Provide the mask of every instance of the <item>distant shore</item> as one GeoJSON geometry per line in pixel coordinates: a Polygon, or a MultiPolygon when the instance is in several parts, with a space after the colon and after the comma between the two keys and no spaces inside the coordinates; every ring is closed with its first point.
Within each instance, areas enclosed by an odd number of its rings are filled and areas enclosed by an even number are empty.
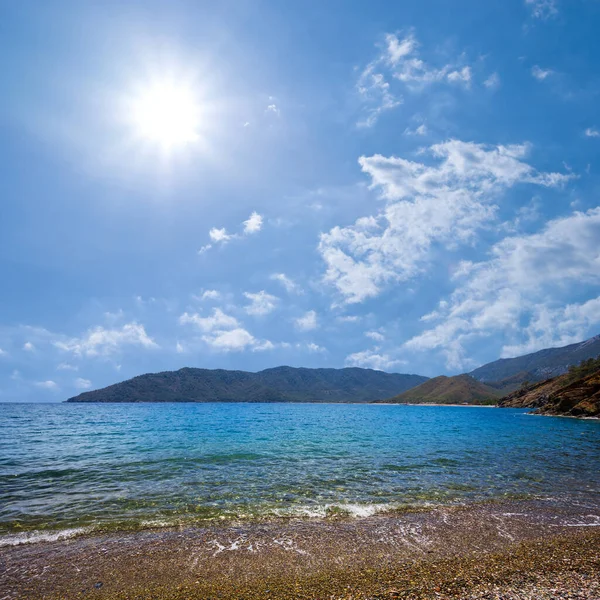
{"type": "Polygon", "coordinates": [[[416,598],[591,598],[600,598],[600,507],[552,500],[491,502],[460,507],[440,507],[425,511],[391,514],[356,519],[290,520],[178,530],[161,530],[83,537],[70,540],[14,546],[0,549],[0,598],[33,598],[171,599],[243,598],[268,599],[331,598],[335,599],[416,598]]]}

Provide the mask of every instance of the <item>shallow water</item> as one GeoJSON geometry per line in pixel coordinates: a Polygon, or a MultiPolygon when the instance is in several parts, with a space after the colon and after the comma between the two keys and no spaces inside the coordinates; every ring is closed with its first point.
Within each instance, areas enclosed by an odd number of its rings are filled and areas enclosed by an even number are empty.
{"type": "Polygon", "coordinates": [[[76,532],[81,528],[131,528],[188,523],[217,518],[254,518],[268,516],[323,516],[340,513],[368,515],[378,511],[409,506],[467,502],[510,497],[564,497],[576,502],[596,502],[600,496],[600,422],[529,416],[523,410],[491,408],[331,404],[234,404],[0,404],[0,533],[7,542],[18,532],[49,538],[56,530],[76,532]]]}

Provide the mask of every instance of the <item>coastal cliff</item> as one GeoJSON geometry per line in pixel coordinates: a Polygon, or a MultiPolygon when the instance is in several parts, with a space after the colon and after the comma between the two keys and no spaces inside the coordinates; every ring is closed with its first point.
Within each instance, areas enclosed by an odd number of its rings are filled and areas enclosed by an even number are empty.
{"type": "Polygon", "coordinates": [[[600,417],[600,357],[582,362],[579,366],[571,368],[567,374],[538,383],[524,386],[520,389],[502,398],[498,403],[498,407],[534,408],[536,414],[563,416],[590,417],[600,417]]]}

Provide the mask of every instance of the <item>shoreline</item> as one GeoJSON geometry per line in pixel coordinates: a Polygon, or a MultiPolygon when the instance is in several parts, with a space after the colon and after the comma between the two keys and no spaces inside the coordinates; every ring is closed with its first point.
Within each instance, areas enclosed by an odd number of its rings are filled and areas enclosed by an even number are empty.
{"type": "Polygon", "coordinates": [[[548,499],[542,500],[501,501],[367,517],[279,521],[82,536],[60,541],[51,541],[0,548],[0,597],[4,599],[31,598],[177,599],[230,598],[493,598],[500,596],[460,596],[488,586],[511,586],[526,574],[527,585],[548,584],[548,572],[571,582],[570,587],[595,584],[600,594],[600,507],[596,503],[571,503],[565,500],[548,499]],[[586,573],[585,581],[573,581],[573,564],[577,565],[576,574],[586,573]]]}

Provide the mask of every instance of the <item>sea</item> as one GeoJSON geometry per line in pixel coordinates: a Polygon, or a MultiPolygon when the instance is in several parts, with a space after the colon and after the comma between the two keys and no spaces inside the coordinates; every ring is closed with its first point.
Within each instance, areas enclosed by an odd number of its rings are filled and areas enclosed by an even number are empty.
{"type": "Polygon", "coordinates": [[[166,403],[156,404],[5,404],[0,404],[0,546],[59,539],[92,532],[133,530],[161,527],[185,527],[208,523],[287,518],[321,519],[365,517],[385,512],[510,499],[554,499],[600,506],[600,421],[534,416],[525,410],[475,407],[339,404],[166,403]]]}

